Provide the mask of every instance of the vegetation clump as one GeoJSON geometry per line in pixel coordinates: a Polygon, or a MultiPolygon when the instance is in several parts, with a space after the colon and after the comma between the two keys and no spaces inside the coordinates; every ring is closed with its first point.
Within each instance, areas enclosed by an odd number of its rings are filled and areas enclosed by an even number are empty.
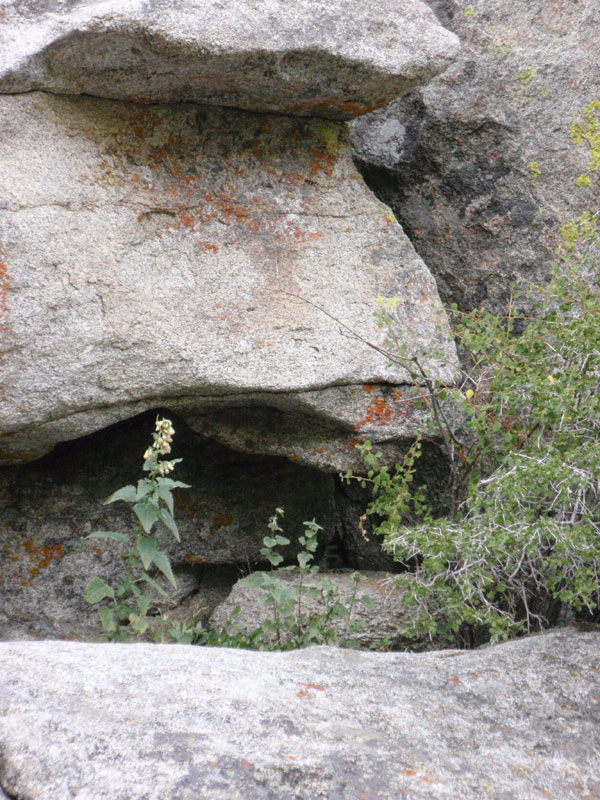
{"type": "Polygon", "coordinates": [[[174,589],[177,585],[167,554],[159,546],[157,538],[151,535],[154,525],[160,521],[179,543],[180,537],[174,517],[173,489],[190,487],[186,484],[167,477],[181,459],[164,460],[160,457],[170,453],[174,432],[170,420],[157,418],[152,444],[144,453],[143,471],[149,475],[139,480],[136,486],[127,485],[115,492],[106,500],[105,504],[121,501],[131,504],[137,520],[134,532],[96,531],[86,538],[110,539],[119,543],[126,550],[121,556],[125,570],[120,573],[114,587],[95,575],[87,584],[84,596],[89,604],[99,604],[99,612],[106,639],[118,641],[128,641],[133,637],[145,634],[150,624],[149,612],[152,600],[148,592],[165,597],[167,593],[150,572],[153,567],[165,576],[174,589]]]}
{"type": "MultiPolygon", "coordinates": [[[[587,214],[575,226],[567,246],[559,249],[549,285],[521,287],[535,306],[526,317],[515,312],[514,296],[503,319],[481,310],[465,314],[454,307],[451,312],[465,364],[459,388],[448,389],[430,376],[418,357],[408,358],[399,338],[390,304],[382,300],[378,323],[388,331],[387,357],[410,368],[414,381],[423,387],[421,402],[429,408],[433,421],[426,437],[437,443],[451,466],[447,490],[448,517],[433,519],[422,487],[414,486],[415,463],[421,453],[419,436],[401,463],[389,469],[367,441],[361,446],[368,470],[362,481],[372,483],[376,494],[369,508],[386,549],[407,571],[393,580],[404,590],[405,603],[416,612],[405,635],[425,632],[438,641],[476,643],[538,630],[566,616],[580,613],[597,614],[600,604],[600,236],[595,215],[587,214]],[[409,512],[418,523],[405,524],[409,512]]],[[[348,472],[346,480],[358,479],[348,472]]]]}

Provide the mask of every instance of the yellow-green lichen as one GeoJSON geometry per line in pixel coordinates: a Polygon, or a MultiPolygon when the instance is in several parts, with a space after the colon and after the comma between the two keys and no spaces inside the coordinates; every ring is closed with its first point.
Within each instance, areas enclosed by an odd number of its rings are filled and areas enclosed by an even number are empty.
{"type": "Polygon", "coordinates": [[[327,148],[328,152],[333,155],[338,152],[340,144],[340,136],[342,133],[342,129],[339,123],[322,119],[318,119],[314,121],[312,128],[314,132],[327,148]]]}
{"type": "MultiPolygon", "coordinates": [[[[597,115],[600,111],[600,100],[594,100],[582,110],[581,114],[576,118],[570,128],[570,137],[574,144],[578,145],[586,143],[590,149],[590,158],[587,166],[588,172],[596,172],[600,167],[600,126],[597,115]]],[[[591,185],[591,179],[585,175],[580,175],[578,179],[578,185],[582,186],[591,185]],[[586,177],[589,182],[584,181],[586,177]]]]}
{"type": "Polygon", "coordinates": [[[529,168],[532,186],[534,186],[542,174],[537,161],[531,161],[529,164],[529,168]]]}
{"type": "Polygon", "coordinates": [[[577,220],[570,220],[559,228],[559,232],[563,240],[564,249],[570,252],[574,250],[576,243],[580,240],[587,240],[597,236],[597,218],[589,211],[584,211],[577,220]]]}
{"type": "Polygon", "coordinates": [[[532,81],[537,75],[537,69],[533,66],[531,66],[518,73],[514,76],[516,80],[524,86],[529,86],[532,81]]]}

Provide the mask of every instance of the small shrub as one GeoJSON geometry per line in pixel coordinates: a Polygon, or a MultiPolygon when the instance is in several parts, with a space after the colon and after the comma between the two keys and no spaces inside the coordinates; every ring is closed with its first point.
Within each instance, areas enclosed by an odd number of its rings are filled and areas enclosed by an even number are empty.
{"type": "Polygon", "coordinates": [[[361,446],[368,474],[357,479],[373,484],[376,495],[367,512],[382,520],[376,528],[383,536],[383,547],[410,572],[395,579],[405,592],[406,602],[418,611],[407,635],[426,632],[433,638],[452,641],[466,632],[472,641],[495,640],[541,628],[558,620],[561,610],[596,612],[600,604],[600,238],[596,217],[588,214],[579,220],[553,266],[553,278],[546,287],[526,287],[523,291],[539,300],[529,317],[516,315],[512,301],[504,319],[482,311],[464,313],[452,308],[456,333],[466,364],[458,389],[443,386],[422,367],[419,357],[406,358],[388,303],[379,313],[379,322],[388,332],[389,358],[410,367],[414,381],[423,387],[421,402],[429,408],[433,421],[427,437],[436,442],[449,462],[448,518],[433,519],[421,489],[413,486],[414,464],[421,451],[418,438],[403,463],[387,468],[368,442],[361,446]],[[416,525],[406,525],[408,511],[421,517],[416,525]]]}

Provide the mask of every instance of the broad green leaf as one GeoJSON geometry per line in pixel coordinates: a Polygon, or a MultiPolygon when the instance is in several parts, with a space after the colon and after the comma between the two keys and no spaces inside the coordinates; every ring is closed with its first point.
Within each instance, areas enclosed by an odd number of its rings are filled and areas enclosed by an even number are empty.
{"type": "Polygon", "coordinates": [[[167,488],[160,484],[157,491],[159,496],[167,506],[169,511],[172,516],[174,512],[173,503],[173,499],[171,491],[167,488]]]}
{"type": "Polygon", "coordinates": [[[159,510],[157,504],[147,500],[135,504],[133,509],[137,516],[144,530],[148,533],[150,533],[152,527],[157,520],[159,515],[159,510]]]}
{"type": "Polygon", "coordinates": [[[172,533],[176,540],[180,543],[180,537],[177,526],[172,516],[168,511],[163,508],[159,508],[159,518],[172,533]]]}
{"type": "Polygon", "coordinates": [[[99,608],[99,613],[101,620],[102,626],[107,633],[112,633],[117,631],[117,625],[114,614],[112,609],[107,606],[103,606],[99,608]]]}
{"type": "Polygon", "coordinates": [[[143,499],[149,493],[154,490],[155,486],[153,481],[144,477],[143,479],[139,480],[137,485],[136,500],[139,501],[143,499]]]}
{"type": "Polygon", "coordinates": [[[157,481],[159,485],[164,487],[168,489],[181,488],[190,488],[190,485],[187,484],[180,481],[176,481],[169,478],[158,478],[157,481]]]}
{"type": "Polygon", "coordinates": [[[172,571],[169,559],[164,551],[157,551],[153,557],[153,562],[169,581],[174,588],[177,588],[177,583],[172,571]]]}
{"type": "Polygon", "coordinates": [[[145,616],[138,615],[134,613],[129,615],[130,626],[135,633],[139,635],[143,634],[149,627],[149,623],[145,616]]]}
{"type": "Polygon", "coordinates": [[[135,548],[141,559],[144,569],[148,570],[154,559],[157,549],[157,541],[152,537],[148,537],[140,535],[136,537],[135,548]]]}
{"type": "Polygon", "coordinates": [[[97,603],[107,597],[114,600],[115,594],[114,589],[97,576],[94,576],[88,583],[85,588],[84,597],[87,602],[91,604],[97,603]]]}
{"type": "Polygon", "coordinates": [[[107,539],[111,539],[119,542],[123,544],[127,544],[129,540],[129,535],[118,532],[112,531],[96,531],[83,538],[88,539],[94,538],[107,539]]]}
{"type": "Polygon", "coordinates": [[[135,502],[137,493],[136,488],[132,485],[127,485],[118,490],[111,495],[103,504],[109,504],[117,501],[122,500],[126,502],[135,502]]]}
{"type": "Polygon", "coordinates": [[[142,616],[146,616],[150,603],[149,598],[145,595],[139,594],[136,599],[139,609],[142,616]]]}
{"type": "Polygon", "coordinates": [[[255,572],[244,578],[243,583],[244,587],[253,588],[263,587],[265,582],[265,578],[269,577],[263,572],[255,572]]]}
{"type": "Polygon", "coordinates": [[[269,552],[265,553],[261,549],[261,552],[266,558],[272,566],[277,566],[284,561],[283,556],[277,553],[273,552],[269,552]]]}

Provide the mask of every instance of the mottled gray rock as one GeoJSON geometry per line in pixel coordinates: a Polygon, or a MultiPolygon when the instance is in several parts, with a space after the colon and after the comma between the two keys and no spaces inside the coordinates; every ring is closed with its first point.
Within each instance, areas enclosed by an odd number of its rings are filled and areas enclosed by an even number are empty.
{"type": "Polygon", "coordinates": [[[443,300],[469,309],[483,302],[497,310],[505,310],[511,281],[520,276],[531,281],[543,281],[559,240],[558,226],[587,209],[598,211],[598,178],[588,187],[577,187],[578,176],[586,172],[591,150],[584,144],[575,147],[569,136],[570,125],[585,106],[600,97],[600,43],[597,33],[600,23],[600,6],[595,2],[508,0],[475,0],[467,5],[457,0],[429,0],[443,24],[448,25],[461,39],[462,53],[450,69],[424,87],[386,109],[355,121],[353,128],[353,143],[365,177],[381,199],[389,203],[414,245],[436,277],[443,300]]]}
{"type": "Polygon", "coordinates": [[[442,27],[424,3],[413,0],[370,0],[357,4],[351,0],[317,0],[238,0],[224,3],[217,0],[114,0],[78,2],[15,0],[3,5],[0,21],[0,92],[15,93],[42,90],[71,95],[83,94],[142,102],[192,101],[257,111],[348,119],[382,106],[433,77],[451,63],[458,50],[458,38],[442,27]]]}
{"type": "MultiPolygon", "coordinates": [[[[301,407],[340,431],[339,447],[349,449],[348,430],[360,433],[371,402],[362,385],[409,383],[407,372],[349,334],[347,327],[380,346],[385,338],[373,319],[376,295],[398,296],[397,325],[412,351],[439,349],[445,355],[429,365],[443,380],[452,381],[455,357],[434,281],[386,207],[375,200],[352,165],[344,124],[180,104],[143,106],[85,97],[69,98],[34,93],[0,98],[0,215],[2,391],[0,395],[0,464],[38,457],[59,443],[160,405],[188,414],[239,404],[240,395],[259,392],[278,401],[291,391],[290,410],[299,408],[298,392],[312,392],[301,407]],[[357,387],[346,396],[330,401],[332,387],[357,387]],[[314,390],[328,390],[317,402],[314,390]]],[[[423,423],[418,417],[407,420],[395,415],[381,425],[383,439],[411,436],[423,423]]],[[[307,461],[315,439],[304,450],[307,461]]]]}
{"type": "MultiPolygon", "coordinates": [[[[112,583],[123,568],[120,545],[107,540],[87,540],[83,538],[95,530],[133,531],[137,522],[130,505],[120,502],[104,506],[104,500],[121,486],[136,482],[142,475],[142,454],[151,441],[155,415],[151,412],[88,437],[61,445],[51,455],[26,465],[0,468],[0,638],[73,638],[88,640],[101,633],[98,615],[82,598],[86,583],[95,574],[112,583]]],[[[181,536],[180,545],[163,529],[160,539],[172,562],[180,587],[161,607],[173,615],[206,619],[217,603],[224,598],[242,570],[263,561],[260,551],[270,517],[278,506],[286,509],[282,525],[291,543],[282,553],[292,561],[300,548],[296,538],[303,533],[303,521],[315,517],[324,529],[319,539],[325,547],[332,539],[336,525],[334,476],[281,458],[241,455],[197,436],[175,417],[174,457],[183,458],[174,475],[192,487],[175,493],[175,516],[181,536]]]]}
{"type": "Polygon", "coordinates": [[[285,456],[296,462],[326,470],[364,470],[364,461],[354,445],[367,439],[384,452],[388,462],[393,463],[403,456],[416,431],[425,428],[430,420],[425,408],[418,403],[419,387],[364,383],[350,386],[335,386],[313,391],[277,393],[249,393],[228,396],[225,404],[221,398],[210,403],[206,402],[199,414],[186,413],[186,421],[194,430],[240,452],[285,456]]]}
{"type": "Polygon", "coordinates": [[[600,792],[598,771],[600,674],[598,668],[599,634],[562,630],[476,651],[442,651],[420,654],[355,652],[321,647],[284,654],[146,644],[130,645],[14,642],[0,644],[0,786],[8,796],[41,800],[186,800],[199,796],[216,800],[303,800],[322,797],[331,800],[356,800],[361,797],[478,800],[559,798],[565,800],[597,797],[600,792]]]}
{"type": "MultiPolygon", "coordinates": [[[[398,649],[402,642],[398,635],[398,626],[411,620],[411,612],[402,606],[403,593],[393,588],[386,579],[390,576],[383,572],[354,573],[350,571],[330,571],[302,577],[298,572],[279,572],[275,579],[277,589],[299,591],[300,613],[309,616],[325,618],[330,608],[338,601],[350,611],[347,617],[330,619],[328,625],[342,641],[350,639],[359,643],[361,647],[370,648],[386,638],[390,645],[398,649]],[[363,597],[368,598],[369,604],[361,602],[363,597]]],[[[272,607],[264,604],[265,590],[247,585],[249,579],[243,578],[235,584],[227,598],[217,605],[210,617],[208,625],[212,628],[223,628],[231,617],[233,630],[249,634],[260,626],[264,620],[274,620],[272,607]],[[232,614],[237,605],[240,611],[232,618],[232,614]]],[[[418,640],[413,639],[410,646],[419,644],[418,640]]],[[[287,638],[284,632],[283,641],[287,638]]]]}

